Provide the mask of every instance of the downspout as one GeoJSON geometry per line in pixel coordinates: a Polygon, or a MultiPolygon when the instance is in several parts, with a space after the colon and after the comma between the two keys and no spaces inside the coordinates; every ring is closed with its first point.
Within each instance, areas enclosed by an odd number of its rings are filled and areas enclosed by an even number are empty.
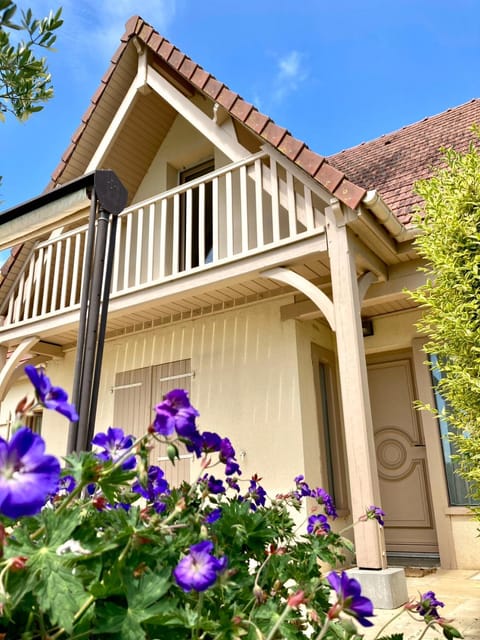
{"type": "Polygon", "coordinates": [[[414,229],[407,229],[396,217],[381,197],[377,190],[373,189],[368,191],[363,200],[363,204],[371,211],[379,221],[388,231],[396,241],[400,243],[411,240],[418,234],[418,230],[414,229]]]}

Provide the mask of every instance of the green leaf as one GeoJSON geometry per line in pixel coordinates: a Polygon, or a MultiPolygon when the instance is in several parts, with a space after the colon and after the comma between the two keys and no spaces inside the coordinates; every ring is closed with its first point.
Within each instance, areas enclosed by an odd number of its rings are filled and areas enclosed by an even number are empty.
{"type": "Polygon", "coordinates": [[[72,632],[75,615],[87,600],[89,596],[85,591],[80,581],[72,573],[72,571],[50,557],[39,573],[37,586],[34,590],[40,609],[50,614],[51,623],[64,627],[68,634],[72,632]]]}

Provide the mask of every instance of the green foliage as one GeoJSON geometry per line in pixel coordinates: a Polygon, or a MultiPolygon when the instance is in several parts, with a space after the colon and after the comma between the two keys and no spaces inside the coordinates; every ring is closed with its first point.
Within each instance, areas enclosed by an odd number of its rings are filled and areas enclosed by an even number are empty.
{"type": "Polygon", "coordinates": [[[480,498],[480,157],[477,141],[473,141],[467,153],[461,154],[451,149],[444,151],[445,165],[430,178],[417,183],[416,191],[424,199],[423,217],[416,220],[422,233],[416,240],[417,251],[426,261],[427,282],[411,295],[422,306],[424,313],[418,328],[430,338],[425,347],[426,354],[436,355],[441,376],[438,389],[446,402],[446,415],[452,430],[451,437],[458,451],[459,472],[470,484],[473,497],[480,498]]]}
{"type": "Polygon", "coordinates": [[[51,50],[56,40],[56,31],[62,24],[61,9],[50,13],[48,17],[40,19],[34,17],[30,8],[22,12],[21,18],[17,18],[17,4],[9,0],[0,0],[0,119],[4,119],[6,113],[11,113],[21,121],[43,108],[43,103],[52,97],[53,91],[47,65],[46,58],[37,55],[37,50],[51,50]],[[15,38],[16,33],[24,37],[15,38]]]}

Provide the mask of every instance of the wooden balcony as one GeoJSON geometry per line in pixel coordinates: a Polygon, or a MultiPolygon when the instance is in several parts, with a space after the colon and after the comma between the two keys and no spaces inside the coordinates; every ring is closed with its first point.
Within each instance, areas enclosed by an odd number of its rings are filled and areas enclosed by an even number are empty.
{"type": "MultiPolygon", "coordinates": [[[[108,331],[119,331],[133,325],[163,322],[165,318],[199,314],[222,305],[239,304],[238,300],[272,295],[281,286],[259,276],[261,270],[280,265],[292,266],[311,279],[324,277],[328,273],[323,209],[325,205],[319,186],[276,156],[261,152],[244,160],[224,167],[199,178],[129,207],[119,216],[116,235],[108,331]]],[[[0,311],[4,318],[0,331],[0,341],[11,344],[33,333],[62,345],[75,344],[87,232],[87,224],[77,225],[73,228],[63,227],[46,238],[36,240],[30,253],[8,294],[0,311]]]]}

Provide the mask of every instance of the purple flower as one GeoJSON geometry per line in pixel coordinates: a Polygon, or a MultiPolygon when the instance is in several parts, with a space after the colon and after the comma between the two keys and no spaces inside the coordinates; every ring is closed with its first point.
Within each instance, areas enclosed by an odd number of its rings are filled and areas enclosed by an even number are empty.
{"type": "Polygon", "coordinates": [[[227,562],[226,557],[218,558],[212,555],[213,545],[211,541],[205,540],[190,547],[190,552],[181,560],[173,571],[174,578],[180,587],[186,592],[193,590],[198,591],[205,591],[214,584],[217,578],[218,574],[226,568],[227,562]]]}
{"type": "Polygon", "coordinates": [[[221,507],[217,507],[219,508],[214,509],[208,514],[205,516],[204,521],[207,524],[212,524],[218,520],[219,520],[222,515],[222,511],[221,507]]]}
{"type": "MultiPolygon", "coordinates": [[[[134,436],[125,436],[123,429],[114,427],[109,427],[106,433],[97,433],[92,440],[92,444],[103,448],[103,450],[95,455],[102,461],[108,461],[110,460],[114,462],[124,455],[132,446],[135,440],[134,436]]],[[[136,459],[134,455],[125,459],[122,465],[122,469],[130,470],[136,467],[136,459]]]]}
{"type": "Polygon", "coordinates": [[[161,435],[168,436],[172,435],[175,431],[179,436],[187,438],[196,433],[195,419],[199,414],[197,410],[191,405],[187,391],[180,389],[174,389],[165,395],[163,401],[155,407],[156,414],[153,425],[153,430],[161,435]]]}
{"type": "Polygon", "coordinates": [[[168,483],[164,478],[164,472],[160,467],[153,465],[148,468],[146,487],[144,486],[137,480],[132,485],[132,491],[141,495],[153,504],[155,510],[160,513],[164,511],[166,507],[165,503],[159,496],[168,496],[170,492],[168,483]]]}
{"type": "Polygon", "coordinates": [[[312,496],[321,504],[323,504],[325,511],[325,513],[335,519],[338,515],[332,498],[323,488],[317,488],[312,491],[312,496]]]}
{"type": "Polygon", "coordinates": [[[438,600],[434,592],[432,591],[428,591],[422,595],[421,594],[420,600],[417,604],[415,611],[421,615],[430,618],[440,618],[436,607],[444,607],[444,603],[438,600]]]}
{"type": "Polygon", "coordinates": [[[225,464],[225,473],[228,477],[229,476],[236,474],[241,475],[241,470],[238,463],[232,458],[228,458],[225,464]]]}
{"type": "Polygon", "coordinates": [[[203,478],[207,483],[207,487],[209,492],[213,494],[220,494],[225,493],[225,488],[221,479],[217,479],[211,474],[208,478],[207,475],[203,478]]]}
{"type": "Polygon", "coordinates": [[[219,456],[221,461],[225,463],[229,459],[235,457],[235,451],[229,439],[224,437],[221,441],[220,450],[220,454],[219,456]]]}
{"type": "Polygon", "coordinates": [[[73,405],[68,402],[68,395],[66,391],[60,387],[56,387],[52,386],[50,379],[46,376],[43,368],[37,369],[32,365],[27,365],[24,369],[35,389],[37,400],[46,408],[54,410],[67,417],[70,421],[74,422],[78,421],[79,417],[73,405]]]}
{"type": "Polygon", "coordinates": [[[326,516],[322,514],[312,515],[308,518],[307,533],[312,534],[329,533],[331,529],[330,525],[328,524],[328,520],[326,516]]]}
{"type": "Polygon", "coordinates": [[[369,519],[376,520],[380,526],[384,527],[384,520],[385,512],[379,507],[372,505],[367,509],[366,513],[367,519],[369,519]]]}
{"type": "Polygon", "coordinates": [[[213,432],[203,432],[201,436],[202,440],[202,450],[206,452],[216,452],[220,451],[221,447],[222,441],[221,437],[217,434],[213,432]]]}
{"type": "Polygon", "coordinates": [[[74,490],[76,486],[76,480],[72,475],[68,474],[60,478],[58,485],[56,489],[55,494],[63,495],[70,494],[74,490]]]}
{"type": "Polygon", "coordinates": [[[59,483],[60,475],[60,463],[54,456],[45,454],[45,442],[38,434],[34,434],[30,429],[22,426],[13,436],[9,442],[0,437],[0,512],[11,518],[34,515],[42,509],[50,495],[56,491],[59,483]]]}
{"type": "Polygon", "coordinates": [[[236,490],[238,492],[240,492],[240,487],[236,478],[228,477],[225,480],[229,488],[236,490]]]}
{"type": "Polygon", "coordinates": [[[308,497],[312,496],[312,491],[309,486],[305,481],[303,475],[299,475],[294,478],[297,488],[296,496],[299,500],[302,497],[308,497]]]}
{"type": "Polygon", "coordinates": [[[338,600],[336,604],[332,606],[328,614],[330,619],[336,618],[341,611],[357,619],[360,624],[366,627],[373,626],[373,623],[365,618],[373,616],[373,604],[369,599],[361,595],[361,586],[359,582],[353,578],[349,578],[346,572],[342,571],[341,576],[333,571],[326,577],[331,586],[336,592],[338,600]]]}
{"type": "Polygon", "coordinates": [[[260,486],[255,478],[252,478],[249,487],[248,492],[245,498],[251,501],[250,507],[254,512],[257,508],[257,506],[265,506],[266,498],[267,493],[264,488],[260,486]]]}

